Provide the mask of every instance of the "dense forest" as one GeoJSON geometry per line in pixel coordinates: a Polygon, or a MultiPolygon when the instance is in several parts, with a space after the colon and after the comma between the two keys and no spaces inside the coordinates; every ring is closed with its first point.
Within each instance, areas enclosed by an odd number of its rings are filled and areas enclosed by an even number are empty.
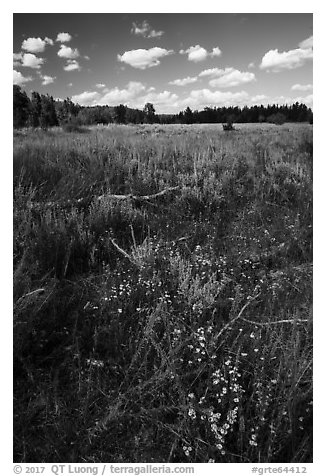
{"type": "Polygon", "coordinates": [[[156,114],[153,104],[147,103],[142,110],[130,108],[122,104],[115,106],[99,106],[86,107],[73,103],[70,98],[63,100],[55,100],[52,96],[33,92],[30,97],[17,85],[13,85],[13,128],[30,127],[37,127],[46,128],[54,126],[66,126],[73,125],[77,126],[114,123],[125,124],[154,123],[166,124],[221,123],[259,123],[266,122],[280,124],[287,122],[313,122],[313,111],[305,105],[297,102],[292,105],[245,106],[242,108],[237,106],[221,107],[206,107],[200,111],[192,111],[189,107],[177,114],[156,114]]]}

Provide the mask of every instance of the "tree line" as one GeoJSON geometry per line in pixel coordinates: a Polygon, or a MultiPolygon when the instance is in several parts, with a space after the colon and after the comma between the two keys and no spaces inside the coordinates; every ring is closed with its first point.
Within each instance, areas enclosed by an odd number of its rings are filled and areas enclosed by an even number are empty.
{"type": "Polygon", "coordinates": [[[297,102],[291,105],[245,106],[241,108],[237,106],[223,107],[206,107],[200,111],[192,111],[190,107],[176,114],[156,114],[153,104],[147,103],[142,110],[130,108],[122,104],[115,106],[97,106],[87,107],[76,104],[69,98],[62,100],[55,100],[52,96],[33,92],[30,97],[17,85],[13,85],[13,128],[32,127],[40,127],[45,129],[54,126],[66,126],[70,125],[81,126],[112,123],[127,124],[155,123],[164,124],[223,123],[254,123],[269,122],[279,124],[286,122],[313,122],[313,111],[305,105],[297,102]]]}

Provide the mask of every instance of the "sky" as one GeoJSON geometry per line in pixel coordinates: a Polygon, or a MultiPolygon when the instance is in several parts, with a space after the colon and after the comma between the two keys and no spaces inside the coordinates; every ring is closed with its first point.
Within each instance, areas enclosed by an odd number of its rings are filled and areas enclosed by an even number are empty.
{"type": "Polygon", "coordinates": [[[157,113],[177,113],[188,106],[194,110],[210,106],[246,105],[302,102],[312,108],[313,63],[313,15],[308,13],[135,13],[13,13],[13,72],[14,83],[19,85],[29,94],[33,91],[51,95],[57,99],[71,98],[75,102],[83,106],[124,104],[130,107],[142,109],[147,102],[152,102],[157,113]]]}

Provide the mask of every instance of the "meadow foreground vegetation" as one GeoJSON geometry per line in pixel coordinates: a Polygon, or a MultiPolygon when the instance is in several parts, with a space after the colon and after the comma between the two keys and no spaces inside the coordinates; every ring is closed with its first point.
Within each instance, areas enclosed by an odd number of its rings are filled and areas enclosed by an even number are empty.
{"type": "Polygon", "coordinates": [[[47,131],[29,129],[14,131],[14,462],[312,462],[312,126],[308,124],[289,125],[235,125],[236,131],[224,132],[220,124],[206,125],[112,125],[71,131],[54,128],[47,131]]]}

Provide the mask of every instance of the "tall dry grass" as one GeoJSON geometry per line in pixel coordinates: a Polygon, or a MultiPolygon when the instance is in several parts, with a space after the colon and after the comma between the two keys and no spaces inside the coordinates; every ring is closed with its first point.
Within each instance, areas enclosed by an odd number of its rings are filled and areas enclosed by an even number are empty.
{"type": "Polygon", "coordinates": [[[23,131],[14,138],[14,366],[15,377],[14,450],[16,462],[308,462],[312,460],[312,129],[309,125],[239,127],[236,132],[226,133],[213,126],[110,126],[81,132],[49,131],[23,131]],[[111,194],[149,195],[177,185],[180,189],[153,200],[111,198],[111,194]]]}

